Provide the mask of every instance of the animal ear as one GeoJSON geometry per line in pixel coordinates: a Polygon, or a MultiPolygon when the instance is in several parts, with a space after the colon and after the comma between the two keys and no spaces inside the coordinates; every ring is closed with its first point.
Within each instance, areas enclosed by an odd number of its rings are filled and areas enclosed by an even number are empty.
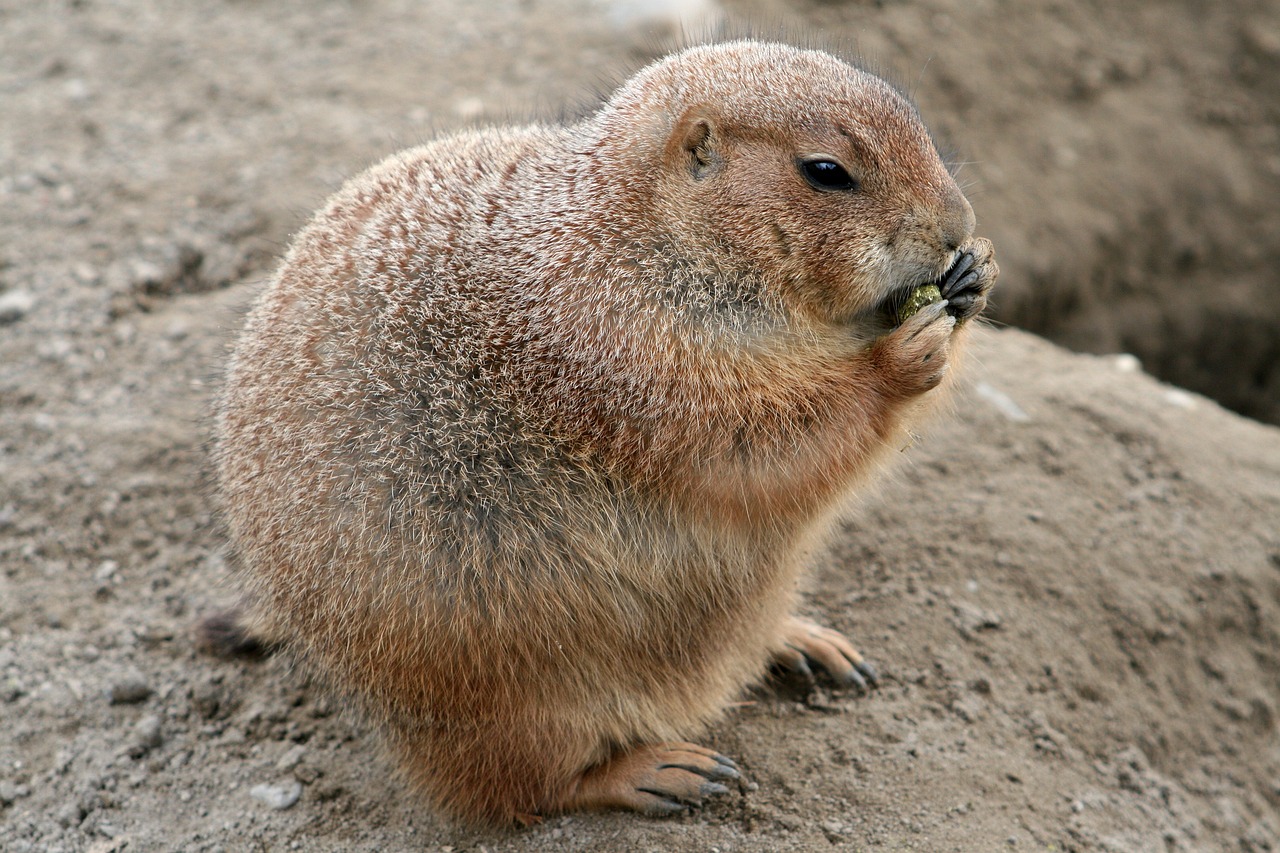
{"type": "Polygon", "coordinates": [[[714,122],[706,109],[700,106],[688,108],[677,122],[668,141],[665,154],[668,163],[679,168],[686,169],[695,180],[700,180],[714,174],[724,162],[719,150],[720,139],[714,122]]]}

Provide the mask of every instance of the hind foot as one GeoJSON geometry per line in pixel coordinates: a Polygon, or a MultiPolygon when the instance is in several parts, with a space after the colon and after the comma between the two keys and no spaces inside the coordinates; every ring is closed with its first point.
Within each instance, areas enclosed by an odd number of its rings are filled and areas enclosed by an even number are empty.
{"type": "Polygon", "coordinates": [[[723,783],[740,779],[740,772],[733,761],[709,749],[689,743],[665,743],[641,746],[616,756],[605,763],[585,772],[574,785],[572,792],[562,806],[563,810],[627,809],[654,816],[675,814],[700,805],[706,797],[728,793],[730,789],[723,783]]]}
{"type": "Polygon", "coordinates": [[[796,675],[810,683],[814,682],[813,664],[823,670],[840,686],[853,687],[863,694],[878,684],[878,676],[875,670],[842,634],[793,615],[784,628],[782,647],[774,652],[774,667],[796,675]]]}

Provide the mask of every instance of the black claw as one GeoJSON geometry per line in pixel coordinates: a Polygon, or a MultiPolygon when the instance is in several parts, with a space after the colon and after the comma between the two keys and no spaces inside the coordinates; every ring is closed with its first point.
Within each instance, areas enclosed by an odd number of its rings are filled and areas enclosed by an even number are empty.
{"type": "Polygon", "coordinates": [[[774,661],[773,666],[779,675],[787,675],[796,676],[807,682],[813,682],[814,674],[809,664],[809,659],[803,650],[793,644],[787,644],[788,648],[798,653],[793,661],[774,661]]]}
{"type": "Polygon", "coordinates": [[[856,669],[872,686],[879,686],[879,676],[875,669],[870,663],[864,661],[856,664],[856,669]]]}
{"type": "Polygon", "coordinates": [[[701,776],[710,780],[718,780],[722,779],[733,780],[740,778],[740,774],[736,767],[717,762],[714,767],[707,768],[691,765],[675,763],[667,763],[659,765],[658,769],[676,768],[701,776]]]}
{"type": "Polygon", "coordinates": [[[741,774],[738,769],[724,765],[718,765],[716,770],[712,771],[708,778],[714,779],[735,781],[741,778],[741,774]]]}
{"type": "Polygon", "coordinates": [[[944,299],[949,298],[951,294],[962,288],[960,282],[970,270],[975,260],[972,252],[964,252],[948,272],[940,288],[941,293],[944,299]]]}
{"type": "Polygon", "coordinates": [[[966,291],[972,289],[977,283],[979,279],[979,275],[978,271],[974,270],[968,273],[959,280],[956,284],[953,292],[958,295],[962,294],[966,291]]]}
{"type": "Polygon", "coordinates": [[[976,303],[976,296],[970,293],[963,293],[950,300],[948,310],[953,316],[959,318],[965,318],[971,314],[976,303]]]}
{"type": "Polygon", "coordinates": [[[868,693],[868,685],[862,674],[856,669],[852,669],[845,675],[843,679],[846,685],[854,687],[861,693],[868,693]]]}
{"type": "MultiPolygon", "coordinates": [[[[949,275],[943,291],[948,300],[948,313],[957,318],[963,320],[975,314],[978,297],[977,289],[980,279],[980,272],[975,269],[970,269],[961,275],[949,275]]],[[[957,269],[962,265],[958,262],[957,269]]]]}
{"type": "Polygon", "coordinates": [[[711,782],[709,781],[700,788],[700,793],[704,796],[710,796],[728,794],[730,789],[718,782],[711,782]]]}
{"type": "Polygon", "coordinates": [[[733,770],[737,771],[739,768],[735,761],[726,756],[715,754],[712,757],[716,762],[733,770]]]}
{"type": "Polygon", "coordinates": [[[656,797],[658,801],[647,806],[646,811],[651,814],[659,816],[669,815],[686,812],[690,809],[690,805],[672,799],[665,793],[651,788],[638,788],[638,790],[656,797]]]}

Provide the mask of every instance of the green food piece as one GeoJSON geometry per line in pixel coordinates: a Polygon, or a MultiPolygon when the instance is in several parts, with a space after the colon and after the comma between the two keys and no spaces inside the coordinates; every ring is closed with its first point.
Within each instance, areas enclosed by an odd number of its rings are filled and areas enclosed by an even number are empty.
{"type": "Polygon", "coordinates": [[[897,309],[896,318],[899,324],[904,323],[924,307],[942,298],[939,286],[932,284],[925,284],[915,288],[905,302],[897,309]]]}

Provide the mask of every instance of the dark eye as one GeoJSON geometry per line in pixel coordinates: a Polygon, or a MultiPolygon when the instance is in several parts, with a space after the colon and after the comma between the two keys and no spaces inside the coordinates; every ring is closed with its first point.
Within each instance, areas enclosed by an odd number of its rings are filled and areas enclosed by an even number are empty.
{"type": "Polygon", "coordinates": [[[833,191],[856,190],[859,185],[840,164],[832,160],[818,157],[799,161],[798,165],[801,172],[809,184],[816,189],[824,191],[833,191]]]}

